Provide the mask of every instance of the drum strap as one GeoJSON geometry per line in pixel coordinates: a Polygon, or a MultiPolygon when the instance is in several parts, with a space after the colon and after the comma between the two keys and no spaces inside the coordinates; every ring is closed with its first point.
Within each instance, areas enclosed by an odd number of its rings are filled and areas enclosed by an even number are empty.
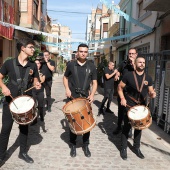
{"type": "MultiPolygon", "coordinates": [[[[140,89],[139,90],[139,86],[135,72],[133,70],[133,73],[134,77],[137,90],[139,93],[140,94],[143,88],[144,84],[145,76],[145,72],[144,74],[142,82],[140,89]]],[[[141,102],[139,97],[139,95],[137,100],[128,94],[127,94],[129,98],[135,102],[135,103],[140,104],[141,102]]]]}
{"type": "Polygon", "coordinates": [[[140,94],[143,88],[145,77],[145,72],[144,74],[142,82],[140,89],[139,90],[139,86],[135,72],[134,70],[133,73],[136,85],[138,92],[140,92],[140,94]]]}
{"type": "Polygon", "coordinates": [[[24,91],[25,90],[27,89],[28,76],[29,76],[30,67],[27,67],[25,74],[23,79],[21,79],[21,75],[20,74],[19,69],[16,63],[16,59],[17,58],[13,59],[13,64],[16,75],[17,81],[16,83],[14,80],[11,80],[11,81],[13,84],[18,86],[18,90],[22,91],[21,92],[22,95],[24,91]]]}
{"type": "Polygon", "coordinates": [[[74,70],[76,78],[76,85],[77,87],[76,92],[80,94],[81,98],[82,96],[82,95],[87,97],[85,93],[86,86],[90,71],[90,67],[88,63],[88,61],[85,62],[87,62],[86,65],[87,66],[86,69],[86,74],[83,86],[83,87],[81,90],[78,76],[77,66],[75,62],[74,69],[74,70]]]}

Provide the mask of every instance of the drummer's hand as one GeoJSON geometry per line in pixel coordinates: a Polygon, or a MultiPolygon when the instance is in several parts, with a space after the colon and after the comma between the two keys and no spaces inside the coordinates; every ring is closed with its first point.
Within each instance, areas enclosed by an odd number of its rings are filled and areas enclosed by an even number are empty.
{"type": "Polygon", "coordinates": [[[127,105],[126,100],[125,98],[122,98],[120,104],[121,102],[121,105],[126,107],[126,103],[127,105]]]}
{"type": "Polygon", "coordinates": [[[41,83],[40,82],[36,82],[35,87],[37,90],[40,89],[41,89],[41,83]]]}
{"type": "Polygon", "coordinates": [[[114,78],[114,81],[118,81],[119,80],[119,76],[117,74],[114,78]]]}
{"type": "Polygon", "coordinates": [[[88,101],[89,99],[89,103],[92,103],[94,100],[94,96],[93,95],[89,95],[87,98],[88,101]]]}
{"type": "Polygon", "coordinates": [[[71,97],[71,93],[70,89],[67,89],[66,92],[66,97],[70,97],[69,98],[71,97]]]}
{"type": "Polygon", "coordinates": [[[153,98],[157,97],[156,96],[156,93],[154,88],[153,92],[150,93],[150,97],[153,98]]]}
{"type": "Polygon", "coordinates": [[[12,94],[11,93],[9,89],[5,86],[2,87],[2,92],[4,96],[8,96],[12,94]]]}

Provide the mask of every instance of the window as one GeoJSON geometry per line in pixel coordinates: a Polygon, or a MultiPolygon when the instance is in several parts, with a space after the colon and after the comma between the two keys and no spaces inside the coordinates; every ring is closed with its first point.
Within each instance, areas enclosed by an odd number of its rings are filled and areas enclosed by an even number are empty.
{"type": "Polygon", "coordinates": [[[108,34],[108,23],[103,23],[103,38],[107,38],[108,34]]]}
{"type": "Polygon", "coordinates": [[[20,9],[22,12],[26,12],[27,10],[27,0],[21,0],[20,3],[20,9]]]}
{"type": "Polygon", "coordinates": [[[38,3],[37,5],[36,1],[34,1],[33,6],[33,14],[37,19],[38,17],[38,3]]]}
{"type": "Polygon", "coordinates": [[[107,38],[108,36],[108,32],[103,32],[103,38],[107,38]]]}
{"type": "Polygon", "coordinates": [[[146,10],[143,10],[143,0],[141,1],[139,1],[138,6],[139,11],[138,9],[139,12],[138,13],[138,18],[139,18],[145,14],[146,12],[146,10]]]}
{"type": "Polygon", "coordinates": [[[139,54],[145,54],[150,52],[150,45],[148,44],[146,45],[144,45],[140,47],[137,47],[137,50],[139,54]]]}

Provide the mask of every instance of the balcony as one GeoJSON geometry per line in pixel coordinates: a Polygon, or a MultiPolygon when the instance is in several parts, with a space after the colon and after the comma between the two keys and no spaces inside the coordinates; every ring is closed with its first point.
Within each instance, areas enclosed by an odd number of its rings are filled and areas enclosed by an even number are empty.
{"type": "MultiPolygon", "coordinates": [[[[117,48],[125,44],[127,44],[127,38],[121,38],[123,39],[111,40],[111,42],[112,46],[117,48]]],[[[128,32],[127,28],[120,28],[118,32],[117,33],[112,36],[114,37],[124,35],[128,33],[128,32]]]]}
{"type": "Polygon", "coordinates": [[[154,11],[158,11],[165,12],[169,10],[170,8],[170,0],[148,0],[144,2],[143,7],[144,10],[154,11]]]}

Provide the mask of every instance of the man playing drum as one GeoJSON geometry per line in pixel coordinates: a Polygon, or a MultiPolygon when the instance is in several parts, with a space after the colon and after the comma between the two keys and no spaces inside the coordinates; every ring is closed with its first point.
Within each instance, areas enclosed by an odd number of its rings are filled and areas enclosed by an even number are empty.
{"type": "MultiPolygon", "coordinates": [[[[17,49],[19,53],[18,57],[8,60],[5,62],[0,70],[0,88],[2,88],[2,92],[5,96],[5,100],[3,104],[2,123],[2,127],[0,135],[0,166],[2,166],[5,156],[9,139],[9,136],[12,128],[13,122],[12,116],[10,112],[9,105],[9,104],[12,100],[13,96],[14,98],[23,94],[26,89],[34,84],[34,85],[36,89],[40,89],[41,85],[38,81],[38,72],[36,64],[31,62],[28,60],[28,56],[32,56],[34,53],[34,41],[30,39],[25,39],[23,38],[18,41],[17,45],[17,49]],[[2,78],[3,79],[5,75],[8,75],[9,79],[8,85],[6,86],[3,82],[2,78]]],[[[20,141],[20,149],[19,158],[22,159],[28,163],[32,163],[34,162],[32,158],[27,154],[27,147],[28,129],[28,125],[19,125],[20,135],[19,133],[20,141]]],[[[27,95],[29,95],[28,92],[27,95]]]]}
{"type": "MultiPolygon", "coordinates": [[[[156,97],[156,93],[152,85],[152,81],[151,77],[144,72],[145,66],[145,59],[142,57],[138,57],[135,61],[136,70],[134,72],[130,72],[125,75],[122,79],[122,80],[118,86],[118,93],[120,97],[121,101],[121,105],[126,107],[124,117],[124,124],[122,132],[121,141],[121,149],[120,154],[123,160],[127,160],[127,143],[129,130],[131,129],[131,125],[129,122],[128,115],[127,115],[129,108],[138,105],[147,105],[146,102],[147,95],[148,93],[150,98],[154,98],[156,97]],[[126,89],[127,93],[123,93],[123,89],[125,88],[126,85],[126,89]]],[[[141,153],[140,148],[140,142],[142,131],[135,128],[134,133],[134,143],[133,145],[135,154],[139,157],[139,158],[144,159],[144,155],[141,153]]]]}
{"type": "MultiPolygon", "coordinates": [[[[85,44],[80,44],[78,47],[77,56],[77,60],[70,62],[67,67],[63,78],[63,82],[65,87],[66,92],[66,96],[69,98],[74,98],[85,97],[90,101],[88,102],[92,103],[94,99],[94,95],[97,89],[97,77],[96,68],[93,63],[87,60],[88,50],[88,46],[85,44]],[[92,85],[91,92],[89,93],[91,83],[92,85]]],[[[89,143],[90,132],[86,132],[88,133],[83,134],[83,150],[86,157],[90,157],[92,155],[91,154],[88,147],[89,143]]],[[[71,129],[70,132],[71,153],[70,151],[71,158],[76,156],[76,141],[77,135],[71,132],[71,129]]]]}

